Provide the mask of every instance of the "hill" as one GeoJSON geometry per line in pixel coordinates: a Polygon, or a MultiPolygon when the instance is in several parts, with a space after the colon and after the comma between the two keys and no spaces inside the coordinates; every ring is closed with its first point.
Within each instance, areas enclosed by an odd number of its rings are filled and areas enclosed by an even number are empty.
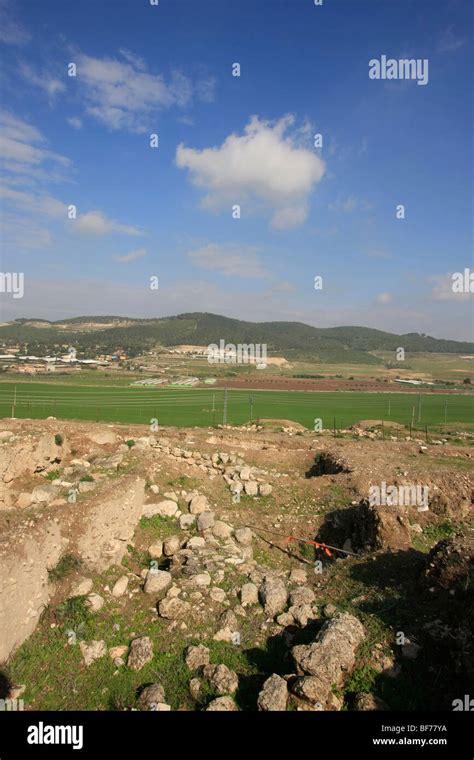
{"type": "Polygon", "coordinates": [[[14,343],[27,344],[29,353],[43,354],[67,344],[74,345],[86,354],[100,350],[107,352],[122,346],[132,357],[157,346],[170,346],[183,344],[206,345],[224,340],[228,343],[265,343],[269,354],[279,354],[291,360],[309,359],[324,362],[347,362],[377,364],[383,361],[372,352],[394,350],[401,346],[411,352],[463,354],[474,353],[474,343],[440,339],[415,333],[399,335],[361,326],[346,326],[330,328],[319,328],[296,322],[248,322],[214,314],[197,312],[162,318],[140,319],[116,316],[87,316],[53,322],[34,319],[20,319],[0,327],[0,340],[7,346],[14,343]]]}

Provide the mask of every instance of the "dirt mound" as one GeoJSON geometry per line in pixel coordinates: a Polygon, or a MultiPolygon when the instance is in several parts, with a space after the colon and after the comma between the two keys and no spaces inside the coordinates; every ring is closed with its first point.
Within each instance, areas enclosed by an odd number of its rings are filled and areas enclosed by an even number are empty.
{"type": "Polygon", "coordinates": [[[405,430],[405,425],[393,421],[381,420],[376,420],[366,419],[364,420],[360,420],[349,429],[360,429],[364,430],[384,425],[388,427],[396,429],[405,430]]]}
{"type": "Polygon", "coordinates": [[[428,565],[425,575],[429,583],[450,591],[460,590],[465,592],[470,586],[474,579],[474,536],[466,536],[462,535],[440,541],[430,552],[428,558],[428,565]]]}

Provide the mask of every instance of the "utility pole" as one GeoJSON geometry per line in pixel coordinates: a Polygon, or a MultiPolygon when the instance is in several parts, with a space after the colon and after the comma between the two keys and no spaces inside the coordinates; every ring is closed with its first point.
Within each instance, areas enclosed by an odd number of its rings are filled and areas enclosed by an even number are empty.
{"type": "Polygon", "coordinates": [[[418,422],[422,421],[421,420],[421,392],[419,395],[418,416],[418,422]]]}
{"type": "Polygon", "coordinates": [[[390,417],[391,409],[391,401],[389,398],[388,405],[388,417],[390,417]]]}
{"type": "Polygon", "coordinates": [[[16,400],[17,388],[15,385],[14,392],[14,397],[12,405],[12,415],[11,413],[12,420],[15,416],[16,400]]]}
{"type": "Polygon", "coordinates": [[[253,397],[251,396],[249,397],[250,411],[250,420],[252,423],[253,417],[253,397]]]}
{"type": "Polygon", "coordinates": [[[444,417],[444,421],[446,425],[447,422],[447,399],[445,402],[444,417]]]}
{"type": "Polygon", "coordinates": [[[215,394],[213,394],[213,402],[212,411],[214,414],[215,410],[215,394]]]}
{"type": "Polygon", "coordinates": [[[223,425],[227,425],[227,387],[224,391],[224,399],[223,418],[223,425]]]}

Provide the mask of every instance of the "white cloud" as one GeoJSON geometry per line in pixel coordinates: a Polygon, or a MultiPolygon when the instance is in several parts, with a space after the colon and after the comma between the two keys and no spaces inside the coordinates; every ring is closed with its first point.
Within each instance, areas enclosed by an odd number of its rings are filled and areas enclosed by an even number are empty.
{"type": "Polygon", "coordinates": [[[307,205],[303,204],[302,206],[287,207],[277,210],[274,214],[272,220],[272,226],[276,229],[286,229],[301,225],[305,221],[307,214],[307,205]]]}
{"type": "Polygon", "coordinates": [[[373,209],[373,205],[365,200],[361,200],[353,196],[349,196],[349,197],[337,200],[336,202],[329,204],[329,208],[331,211],[342,212],[348,214],[357,211],[369,211],[373,209]]]}
{"type": "Polygon", "coordinates": [[[196,92],[198,99],[205,103],[209,103],[214,102],[215,98],[216,79],[211,76],[209,77],[200,79],[196,85],[196,92]]]}
{"type": "Polygon", "coordinates": [[[469,300],[473,295],[467,292],[463,293],[453,292],[453,273],[446,273],[433,275],[428,278],[428,282],[432,284],[431,298],[435,301],[454,301],[469,300]]]}
{"type": "Polygon", "coordinates": [[[30,212],[54,218],[66,217],[67,209],[67,205],[47,194],[41,193],[31,193],[14,190],[8,187],[0,187],[0,196],[6,201],[17,207],[21,207],[30,212]]]}
{"type": "Polygon", "coordinates": [[[120,256],[115,257],[115,261],[122,263],[128,263],[142,258],[146,256],[147,252],[145,248],[140,248],[131,251],[127,254],[120,256]]]}
{"type": "Polygon", "coordinates": [[[4,249],[10,248],[15,251],[23,249],[44,249],[51,245],[52,241],[52,237],[51,233],[32,218],[24,218],[14,213],[10,213],[2,210],[0,221],[0,235],[4,249]]]}
{"type": "Polygon", "coordinates": [[[458,36],[455,34],[453,25],[449,25],[443,32],[438,44],[437,51],[439,53],[443,53],[454,52],[463,46],[467,38],[458,36]]]}
{"type": "Polygon", "coordinates": [[[68,116],[67,121],[71,127],[72,126],[75,129],[81,129],[83,125],[82,121],[80,118],[76,117],[69,117],[68,116]]]}
{"type": "Polygon", "coordinates": [[[204,269],[219,272],[225,276],[232,277],[262,278],[269,277],[271,273],[261,264],[257,254],[257,249],[245,246],[240,246],[236,244],[219,244],[212,243],[188,253],[188,256],[195,265],[204,269]]]}
{"type": "Polygon", "coordinates": [[[297,145],[301,135],[285,135],[294,122],[294,116],[288,115],[275,122],[261,121],[254,115],[242,135],[230,134],[221,146],[199,150],[179,145],[176,154],[177,167],[188,169],[193,183],[207,191],[202,201],[202,207],[214,210],[218,210],[246,200],[260,204],[272,215],[272,225],[280,229],[300,224],[306,219],[308,198],[315,185],[320,182],[325,172],[325,163],[313,151],[297,145]]]}
{"type": "Polygon", "coordinates": [[[35,127],[7,111],[3,110],[0,113],[0,152],[2,169],[13,178],[20,177],[31,180],[56,178],[57,169],[69,167],[71,163],[68,158],[48,149],[45,138],[35,127]]]}
{"type": "Polygon", "coordinates": [[[23,78],[35,87],[38,87],[44,91],[52,101],[57,94],[65,91],[66,87],[64,82],[56,77],[52,74],[45,71],[40,72],[35,70],[35,69],[24,62],[20,64],[19,71],[23,78]]]}
{"type": "MultiPolygon", "coordinates": [[[[191,102],[194,90],[191,80],[180,72],[173,72],[167,81],[162,75],[149,72],[144,60],[126,49],[119,52],[123,60],[116,58],[97,58],[81,53],[71,59],[77,63],[77,83],[84,98],[87,112],[110,129],[143,133],[153,125],[155,116],[159,110],[175,106],[183,108],[191,102]]],[[[199,84],[205,94],[209,91],[209,85],[204,81],[199,84]]]]}
{"type": "Polygon", "coordinates": [[[100,236],[108,234],[117,233],[125,234],[133,236],[138,236],[144,233],[136,227],[128,225],[124,225],[116,221],[109,219],[99,210],[94,210],[80,215],[74,222],[74,229],[83,234],[96,235],[100,236]]]}
{"type": "Polygon", "coordinates": [[[391,303],[393,300],[393,296],[391,293],[387,292],[382,292],[378,294],[377,295],[375,299],[375,303],[381,305],[385,305],[391,303]]]}
{"type": "Polygon", "coordinates": [[[0,0],[0,40],[6,44],[19,45],[24,45],[31,39],[31,35],[21,23],[16,20],[12,12],[13,4],[8,0],[0,0]]]}

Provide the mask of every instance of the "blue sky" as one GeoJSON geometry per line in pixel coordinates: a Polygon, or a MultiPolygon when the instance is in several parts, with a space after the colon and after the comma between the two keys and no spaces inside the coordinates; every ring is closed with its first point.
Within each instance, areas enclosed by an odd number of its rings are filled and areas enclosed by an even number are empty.
{"type": "Polygon", "coordinates": [[[472,338],[472,295],[451,292],[451,273],[473,266],[472,43],[472,3],[467,0],[326,0],[319,7],[311,0],[160,0],[156,7],[145,0],[1,0],[1,123],[3,135],[1,200],[3,272],[25,272],[24,298],[0,293],[3,320],[26,316],[56,319],[84,314],[116,314],[151,317],[190,311],[211,311],[243,319],[301,321],[320,326],[359,324],[397,332],[419,332],[459,339],[472,338]],[[423,86],[412,80],[370,80],[368,60],[379,57],[429,59],[429,82],[423,86]],[[396,204],[405,204],[405,219],[396,219],[396,204]],[[151,276],[159,277],[159,290],[149,290],[151,276]],[[150,134],[157,133],[160,147],[150,148],[150,134]],[[313,289],[316,275],[323,276],[323,290],[313,289]],[[77,207],[77,219],[67,219],[70,204],[77,207]],[[66,75],[70,62],[76,63],[76,77],[66,75]],[[323,134],[322,148],[313,146],[316,133],[323,134]],[[233,63],[240,63],[240,77],[231,76],[233,63]],[[233,205],[240,204],[241,218],[232,218],[233,205]]]}

